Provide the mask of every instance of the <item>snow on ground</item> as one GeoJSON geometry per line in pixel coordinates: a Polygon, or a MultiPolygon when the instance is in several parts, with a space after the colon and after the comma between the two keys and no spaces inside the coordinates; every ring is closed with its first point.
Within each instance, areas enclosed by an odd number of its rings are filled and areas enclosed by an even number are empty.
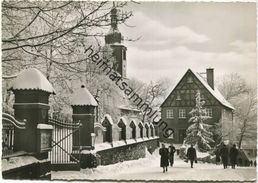
{"type": "Polygon", "coordinates": [[[205,153],[197,151],[197,158],[203,158],[209,156],[209,153],[206,153],[205,151],[205,153]]]}
{"type": "Polygon", "coordinates": [[[2,171],[5,171],[20,167],[28,165],[35,163],[44,162],[49,160],[39,160],[32,156],[18,156],[16,157],[12,157],[7,160],[8,159],[2,159],[2,171]]]}
{"type": "Polygon", "coordinates": [[[162,168],[159,167],[160,162],[158,151],[154,151],[153,155],[147,154],[146,158],[118,163],[113,165],[102,166],[92,169],[84,169],[80,171],[64,171],[52,172],[52,179],[75,180],[86,180],[102,179],[129,180],[221,180],[236,180],[240,181],[247,180],[256,180],[256,169],[253,167],[238,167],[234,169],[229,168],[224,170],[222,165],[207,164],[200,163],[194,164],[194,169],[190,168],[190,164],[183,161],[176,156],[175,159],[174,167],[169,167],[168,172],[164,173],[162,172],[162,168]]]}

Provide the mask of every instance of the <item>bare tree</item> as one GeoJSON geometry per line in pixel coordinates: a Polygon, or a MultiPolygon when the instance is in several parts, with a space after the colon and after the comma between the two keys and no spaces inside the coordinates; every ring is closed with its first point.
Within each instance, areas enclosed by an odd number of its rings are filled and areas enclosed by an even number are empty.
{"type": "MultiPolygon", "coordinates": [[[[170,79],[166,78],[161,78],[161,79],[155,82],[152,81],[148,84],[142,82],[136,79],[132,79],[129,84],[134,90],[141,98],[142,99],[142,103],[146,103],[147,104],[154,110],[158,110],[161,103],[165,98],[170,90],[172,83],[170,79]]],[[[150,111],[144,111],[142,117],[142,121],[146,121],[147,117],[147,113],[150,111]]],[[[132,105],[135,105],[133,102],[132,105]]]]}
{"type": "Polygon", "coordinates": [[[246,82],[240,75],[235,73],[229,74],[224,76],[219,85],[219,88],[229,102],[232,103],[235,108],[234,115],[235,120],[234,121],[234,127],[235,137],[234,137],[238,144],[238,147],[241,148],[242,142],[248,140],[250,140],[256,143],[256,136],[257,134],[256,129],[257,129],[256,125],[257,117],[256,118],[257,113],[257,109],[256,107],[257,103],[256,86],[248,86],[246,82]]]}
{"type": "Polygon", "coordinates": [[[231,73],[223,76],[222,81],[219,80],[218,82],[219,84],[219,88],[226,100],[230,100],[234,98],[234,97],[238,97],[239,95],[244,93],[247,92],[247,86],[245,81],[239,74],[235,73],[231,73]]]}
{"type": "MultiPolygon", "coordinates": [[[[69,98],[75,88],[81,83],[85,83],[94,94],[97,90],[97,86],[92,83],[100,81],[106,81],[92,64],[87,56],[84,52],[91,45],[96,53],[102,54],[102,50],[101,39],[104,37],[105,33],[110,27],[111,22],[110,17],[111,9],[116,8],[120,9],[126,6],[127,2],[121,2],[113,3],[105,1],[17,1],[2,1],[2,67],[3,75],[7,76],[16,74],[27,67],[34,67],[42,71],[53,85],[59,95],[51,97],[53,110],[64,110],[69,107],[69,98]]],[[[107,98],[113,90],[110,85],[103,84],[100,86],[103,97],[107,98]]],[[[118,18],[118,24],[124,23],[132,14],[131,12],[122,12],[118,18]]],[[[4,101],[9,101],[8,95],[4,94],[4,101]]]]}
{"type": "Polygon", "coordinates": [[[236,119],[238,130],[237,129],[238,134],[237,135],[238,147],[240,150],[243,141],[246,140],[250,141],[254,141],[256,142],[257,129],[256,125],[257,119],[257,99],[256,88],[249,88],[245,94],[241,95],[241,97],[239,97],[235,103],[236,104],[236,119]]]}

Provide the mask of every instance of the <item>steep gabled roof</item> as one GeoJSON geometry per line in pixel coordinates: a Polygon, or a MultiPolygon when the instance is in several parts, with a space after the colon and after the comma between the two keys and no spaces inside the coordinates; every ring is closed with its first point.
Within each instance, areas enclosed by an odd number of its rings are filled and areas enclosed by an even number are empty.
{"type": "Polygon", "coordinates": [[[191,72],[201,83],[209,92],[213,97],[215,97],[220,104],[232,110],[236,110],[235,109],[223,96],[215,86],[214,85],[214,90],[210,87],[206,80],[199,74],[195,72],[194,72],[190,69],[187,70],[187,71],[177,84],[175,86],[172,91],[161,105],[162,108],[163,105],[171,95],[175,89],[176,89],[178,85],[182,80],[188,72],[191,72]]]}

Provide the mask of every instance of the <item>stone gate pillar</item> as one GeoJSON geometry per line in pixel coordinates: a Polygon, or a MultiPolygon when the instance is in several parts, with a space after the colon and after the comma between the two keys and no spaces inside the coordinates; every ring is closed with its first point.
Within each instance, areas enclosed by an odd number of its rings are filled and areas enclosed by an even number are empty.
{"type": "MultiPolygon", "coordinates": [[[[90,150],[94,148],[93,139],[94,141],[94,124],[96,120],[96,112],[98,104],[97,103],[95,99],[92,95],[83,84],[80,89],[77,90],[74,94],[72,98],[71,104],[73,111],[73,121],[76,122],[80,121],[81,125],[80,129],[80,133],[76,133],[79,135],[80,146],[82,150],[85,149],[90,150]]],[[[75,149],[77,145],[78,147],[78,143],[72,145],[75,149]]]]}
{"type": "MultiPolygon", "coordinates": [[[[50,144],[44,144],[45,140],[44,138],[43,142],[40,135],[40,130],[44,129],[46,131],[51,130],[51,126],[47,125],[48,119],[49,102],[49,98],[50,94],[56,94],[52,86],[42,73],[38,70],[34,68],[30,68],[23,71],[15,78],[11,85],[9,89],[13,92],[15,96],[14,111],[15,118],[20,121],[26,120],[26,129],[15,129],[14,140],[14,151],[20,151],[31,152],[37,154],[43,153],[40,149],[51,145],[51,136],[52,132],[47,132],[48,136],[48,140],[50,140],[50,144]]],[[[47,151],[44,155],[47,156],[47,151]]]]}

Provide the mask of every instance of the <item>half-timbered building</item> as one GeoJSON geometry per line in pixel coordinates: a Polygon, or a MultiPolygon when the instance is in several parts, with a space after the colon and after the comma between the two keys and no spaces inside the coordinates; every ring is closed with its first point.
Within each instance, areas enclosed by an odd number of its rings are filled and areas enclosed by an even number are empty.
{"type": "MultiPolygon", "coordinates": [[[[204,76],[189,69],[187,71],[181,79],[176,85],[172,91],[162,104],[161,107],[161,115],[162,121],[166,122],[167,125],[174,130],[174,134],[169,137],[166,141],[177,143],[182,143],[186,135],[186,129],[188,128],[190,115],[189,113],[195,105],[195,99],[196,93],[199,89],[201,96],[201,100],[205,101],[204,107],[206,110],[206,115],[210,116],[207,122],[210,124],[221,123],[222,127],[222,133],[224,140],[229,140],[232,138],[233,118],[233,114],[234,108],[223,96],[214,85],[214,69],[208,68],[206,71],[206,75],[204,76]]],[[[161,138],[165,139],[161,135],[161,138]]]]}

